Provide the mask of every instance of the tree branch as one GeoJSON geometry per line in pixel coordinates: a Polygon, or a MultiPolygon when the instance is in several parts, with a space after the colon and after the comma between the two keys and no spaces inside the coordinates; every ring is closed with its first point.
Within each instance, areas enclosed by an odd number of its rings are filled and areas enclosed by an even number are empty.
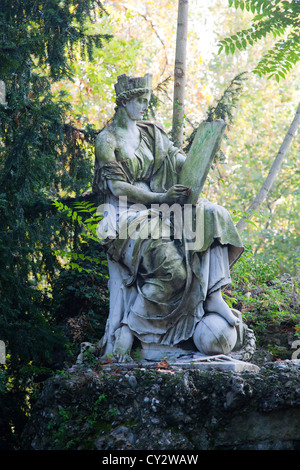
{"type": "Polygon", "coordinates": [[[239,232],[243,231],[247,225],[247,219],[250,219],[252,217],[253,213],[265,200],[272,187],[275,180],[280,170],[283,161],[287,153],[293,138],[295,135],[300,122],[300,105],[299,103],[296,113],[289,129],[287,133],[276,157],[269,171],[268,175],[263,184],[259,192],[247,210],[247,215],[243,216],[238,222],[236,226],[239,232]]]}
{"type": "Polygon", "coordinates": [[[188,24],[188,0],[179,0],[178,5],[177,33],[176,42],[174,77],[174,93],[173,112],[172,135],[174,143],[179,147],[182,147],[183,139],[184,108],[184,100],[186,81],[186,52],[187,46],[188,24]]]}
{"type": "MultiPolygon", "coordinates": [[[[162,46],[164,51],[165,59],[162,71],[161,70],[160,76],[163,76],[167,67],[168,63],[168,57],[165,43],[164,42],[161,37],[153,23],[152,20],[147,17],[147,16],[136,10],[132,9],[132,11],[138,15],[146,21],[160,42],[162,46]]],[[[123,9],[128,12],[129,8],[123,5],[122,4],[123,9]]]]}

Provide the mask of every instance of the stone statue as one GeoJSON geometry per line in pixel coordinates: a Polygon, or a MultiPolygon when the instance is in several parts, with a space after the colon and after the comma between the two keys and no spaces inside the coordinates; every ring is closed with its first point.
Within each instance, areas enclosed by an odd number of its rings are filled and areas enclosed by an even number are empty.
{"type": "Polygon", "coordinates": [[[105,354],[120,362],[130,360],[133,347],[138,347],[143,358],[153,360],[194,354],[204,355],[227,354],[240,344],[241,314],[229,308],[222,296],[221,289],[230,282],[230,269],[243,252],[243,245],[229,214],[225,209],[200,197],[195,203],[187,204],[191,188],[180,181],[180,175],[187,158],[183,151],[172,143],[167,134],[159,125],[143,120],[143,116],[149,103],[152,87],[152,74],[147,74],[143,77],[119,76],[116,86],[116,109],[112,122],[100,132],[96,139],[95,150],[96,161],[93,191],[105,195],[104,215],[98,227],[98,235],[107,253],[109,269],[110,310],[102,343],[105,354]],[[196,236],[201,232],[200,243],[196,236]]]}

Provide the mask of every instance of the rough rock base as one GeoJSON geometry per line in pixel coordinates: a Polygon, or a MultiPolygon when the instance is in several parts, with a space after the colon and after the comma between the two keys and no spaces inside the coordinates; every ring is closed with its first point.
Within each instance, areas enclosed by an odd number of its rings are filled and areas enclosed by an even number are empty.
{"type": "Polygon", "coordinates": [[[175,450],[179,451],[248,449],[269,450],[300,449],[300,361],[285,361],[264,364],[259,370],[246,370],[239,372],[232,370],[205,370],[171,367],[164,360],[153,367],[122,367],[112,364],[97,366],[78,365],[53,378],[46,383],[34,408],[23,438],[23,448],[40,450],[63,449],[88,450],[175,450]]]}

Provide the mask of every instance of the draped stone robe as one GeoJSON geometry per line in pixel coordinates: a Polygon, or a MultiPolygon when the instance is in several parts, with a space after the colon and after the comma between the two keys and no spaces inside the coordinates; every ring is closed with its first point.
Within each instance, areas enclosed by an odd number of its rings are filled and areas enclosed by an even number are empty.
{"type": "MultiPolygon", "coordinates": [[[[122,181],[159,193],[166,192],[170,187],[178,182],[178,174],[176,170],[176,159],[181,150],[175,147],[161,128],[154,124],[144,121],[137,124],[140,131],[140,143],[135,153],[126,160],[103,164],[96,160],[93,190],[104,193],[106,205],[103,218],[98,227],[98,235],[107,252],[109,267],[110,310],[104,337],[102,341],[106,354],[112,353],[115,339],[115,332],[121,325],[127,325],[136,337],[144,343],[155,343],[164,345],[175,346],[191,338],[197,324],[205,313],[205,299],[209,294],[230,282],[230,268],[243,252],[242,242],[227,210],[204,199],[199,199],[198,204],[192,208],[192,218],[198,218],[197,229],[198,242],[191,245],[183,229],[180,236],[173,237],[175,228],[173,217],[162,217],[158,207],[133,204],[124,199],[122,204],[114,197],[109,188],[109,181],[114,180],[122,181]]],[[[182,217],[184,225],[184,212],[182,208],[182,217]]]]}

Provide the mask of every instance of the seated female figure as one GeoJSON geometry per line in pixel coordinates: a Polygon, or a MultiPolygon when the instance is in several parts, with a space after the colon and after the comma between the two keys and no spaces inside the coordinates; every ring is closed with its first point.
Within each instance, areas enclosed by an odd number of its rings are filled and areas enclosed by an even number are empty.
{"type": "Polygon", "coordinates": [[[202,246],[188,244],[184,226],[187,218],[183,214],[190,188],[178,183],[181,169],[186,157],[182,150],[174,146],[165,132],[158,125],[142,120],[151,96],[151,75],[147,74],[143,77],[132,78],[121,74],[116,85],[117,105],[113,121],[97,137],[95,149],[96,157],[94,191],[105,193],[104,216],[98,227],[98,234],[107,252],[110,274],[110,311],[103,340],[106,355],[111,354],[118,361],[127,360],[135,338],[141,343],[143,357],[159,359],[170,354],[177,357],[189,349],[202,354],[228,353],[235,346],[237,325],[239,320],[223,299],[220,289],[230,282],[230,268],[243,251],[242,243],[228,212],[223,208],[204,199],[200,199],[197,205],[190,212],[194,218],[201,213],[202,246]],[[182,225],[175,221],[175,211],[181,217],[182,225]],[[214,332],[213,341],[207,334],[212,328],[214,332]]]}

